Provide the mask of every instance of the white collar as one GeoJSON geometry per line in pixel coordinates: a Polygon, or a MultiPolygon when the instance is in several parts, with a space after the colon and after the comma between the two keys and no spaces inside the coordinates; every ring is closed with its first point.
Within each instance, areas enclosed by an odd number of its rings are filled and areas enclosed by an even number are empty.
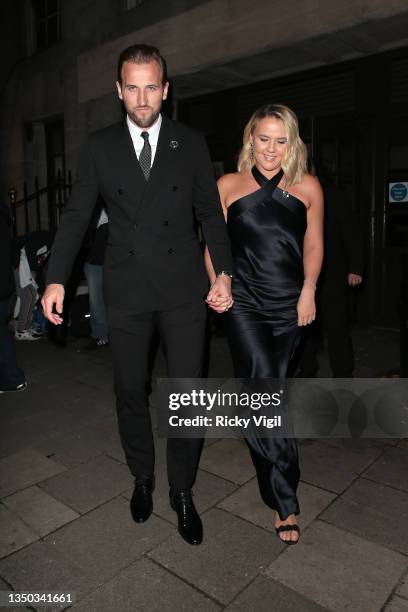
{"type": "Polygon", "coordinates": [[[141,133],[147,131],[149,134],[149,142],[151,146],[157,145],[160,130],[162,122],[162,115],[160,114],[156,121],[151,127],[147,128],[141,128],[133,123],[128,114],[126,120],[132,139],[136,145],[137,142],[141,147],[144,141],[141,137],[141,133]]]}

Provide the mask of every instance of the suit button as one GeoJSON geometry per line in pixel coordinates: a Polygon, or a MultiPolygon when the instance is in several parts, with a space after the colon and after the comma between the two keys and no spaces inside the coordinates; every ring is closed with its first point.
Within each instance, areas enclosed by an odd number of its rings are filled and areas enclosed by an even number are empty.
{"type": "Polygon", "coordinates": [[[118,194],[121,195],[123,195],[123,189],[119,188],[118,190],[118,194]]]}
{"type": "Polygon", "coordinates": [[[129,255],[133,256],[134,254],[135,256],[135,251],[134,250],[130,250],[129,253],[129,255]]]}
{"type": "Polygon", "coordinates": [[[168,249],[168,254],[172,254],[173,252],[173,248],[169,248],[171,249],[168,249]]]}
{"type": "Polygon", "coordinates": [[[177,185],[173,185],[172,188],[173,193],[175,191],[177,191],[178,187],[177,185]]]}
{"type": "Polygon", "coordinates": [[[167,227],[169,224],[168,220],[165,220],[163,224],[163,225],[167,227]]]}
{"type": "Polygon", "coordinates": [[[136,222],[133,226],[134,229],[137,229],[138,225],[136,222]]]}

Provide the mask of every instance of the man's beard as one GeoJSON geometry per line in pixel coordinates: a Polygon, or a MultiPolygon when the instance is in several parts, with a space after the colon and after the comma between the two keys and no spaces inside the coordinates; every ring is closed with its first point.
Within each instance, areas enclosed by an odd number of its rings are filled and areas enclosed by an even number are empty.
{"type": "Polygon", "coordinates": [[[150,114],[146,114],[143,116],[139,116],[134,112],[128,109],[128,114],[130,118],[138,127],[143,128],[148,128],[152,126],[156,121],[160,113],[160,110],[153,112],[153,110],[150,114]]]}

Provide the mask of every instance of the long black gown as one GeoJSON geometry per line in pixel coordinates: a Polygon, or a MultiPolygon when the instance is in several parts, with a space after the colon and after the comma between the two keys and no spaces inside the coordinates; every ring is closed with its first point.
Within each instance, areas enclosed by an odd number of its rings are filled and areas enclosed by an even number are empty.
{"type": "MultiPolygon", "coordinates": [[[[251,172],[261,188],[229,205],[227,221],[234,261],[233,295],[234,304],[228,315],[228,336],[236,377],[255,379],[272,378],[281,380],[286,377],[289,363],[300,338],[300,329],[297,324],[297,304],[304,280],[303,261],[303,241],[307,223],[305,205],[295,197],[277,187],[283,175],[282,170],[270,180],[264,177],[255,166],[251,172]]],[[[299,477],[298,453],[295,439],[274,437],[260,438],[254,429],[245,435],[257,473],[261,496],[266,504],[278,512],[282,521],[290,514],[299,514],[299,506],[296,494],[299,477]]]]}

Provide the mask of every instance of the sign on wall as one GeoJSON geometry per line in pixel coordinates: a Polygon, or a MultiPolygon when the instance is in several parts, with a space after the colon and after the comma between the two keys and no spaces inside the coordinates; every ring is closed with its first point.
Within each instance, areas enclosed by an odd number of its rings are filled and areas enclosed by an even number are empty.
{"type": "Polygon", "coordinates": [[[408,182],[393,182],[389,184],[389,203],[401,203],[408,202],[408,182]]]}

